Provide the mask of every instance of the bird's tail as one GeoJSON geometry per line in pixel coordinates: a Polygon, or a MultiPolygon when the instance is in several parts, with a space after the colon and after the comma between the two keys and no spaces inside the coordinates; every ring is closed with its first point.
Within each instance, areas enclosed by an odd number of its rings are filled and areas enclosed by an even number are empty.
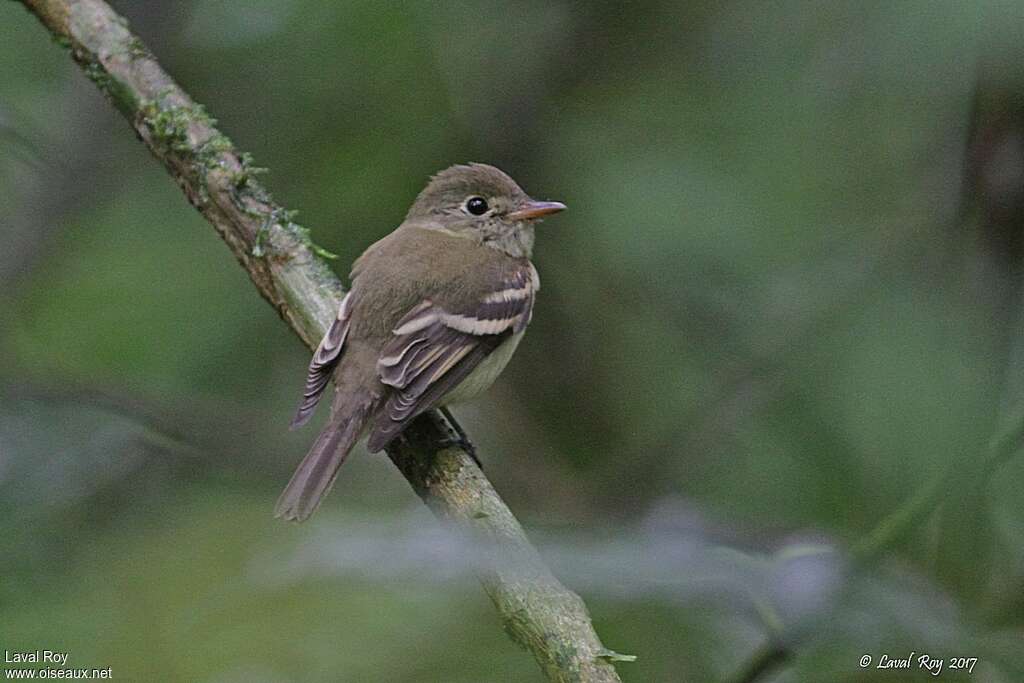
{"type": "Polygon", "coordinates": [[[369,411],[367,404],[353,406],[349,404],[351,409],[333,413],[312,447],[298,467],[276,503],[275,517],[302,523],[315,512],[324,496],[328,493],[333,485],[340,467],[360,437],[369,411]]]}

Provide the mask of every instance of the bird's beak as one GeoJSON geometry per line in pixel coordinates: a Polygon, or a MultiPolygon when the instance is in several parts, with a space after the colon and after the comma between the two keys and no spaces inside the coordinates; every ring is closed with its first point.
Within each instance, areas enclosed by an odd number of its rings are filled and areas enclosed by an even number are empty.
{"type": "Polygon", "coordinates": [[[565,204],[555,201],[537,201],[531,200],[515,211],[509,213],[506,217],[513,221],[518,221],[535,220],[551,214],[559,212],[567,208],[565,204]]]}

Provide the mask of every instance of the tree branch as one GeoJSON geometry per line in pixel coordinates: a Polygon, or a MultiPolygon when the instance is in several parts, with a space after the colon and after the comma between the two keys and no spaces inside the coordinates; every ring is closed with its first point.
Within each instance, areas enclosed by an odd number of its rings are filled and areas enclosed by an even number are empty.
{"type": "MultiPolygon", "coordinates": [[[[261,293],[310,349],[315,347],[333,319],[343,294],[342,284],[319,256],[325,253],[310,241],[306,230],[291,220],[293,213],[276,204],[256,178],[259,170],[215,126],[215,122],[168,76],[123,19],[101,0],[20,0],[39,19],[125,117],[156,158],[162,162],[192,204],[220,234],[261,293]]],[[[527,539],[519,523],[468,454],[458,447],[445,446],[449,428],[435,412],[419,418],[387,453],[418,494],[437,515],[479,540],[484,561],[476,568],[479,579],[498,610],[511,637],[532,653],[551,682],[619,682],[612,662],[623,657],[604,648],[593,629],[584,602],[551,574],[527,539]]]]}

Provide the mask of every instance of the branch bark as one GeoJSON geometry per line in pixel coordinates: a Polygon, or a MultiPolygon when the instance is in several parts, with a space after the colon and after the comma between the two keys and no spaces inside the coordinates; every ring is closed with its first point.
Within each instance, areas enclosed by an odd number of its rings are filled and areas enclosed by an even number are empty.
{"type": "MultiPolygon", "coordinates": [[[[343,294],[342,285],[320,257],[324,253],[310,241],[307,231],[290,219],[294,214],[277,205],[256,178],[260,170],[215,127],[216,122],[167,75],[140,39],[129,31],[126,21],[100,0],[20,0],[44,25],[129,122],[143,142],[170,173],[188,199],[221,236],[264,297],[310,349],[315,348],[335,314],[343,294]]],[[[449,427],[437,413],[428,413],[415,422],[388,454],[419,496],[437,515],[478,539],[483,560],[477,568],[478,578],[498,610],[511,637],[531,652],[550,681],[607,683],[620,681],[611,662],[624,657],[602,647],[582,599],[562,585],[547,569],[518,522],[467,452],[449,445],[449,427]]]]}

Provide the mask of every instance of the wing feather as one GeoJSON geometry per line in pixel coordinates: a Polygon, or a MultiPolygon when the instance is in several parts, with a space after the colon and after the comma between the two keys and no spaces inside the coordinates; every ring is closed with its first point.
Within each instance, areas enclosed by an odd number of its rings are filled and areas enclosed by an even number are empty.
{"type": "Polygon", "coordinates": [[[468,310],[448,310],[427,299],[416,306],[394,327],[392,340],[383,348],[378,361],[378,373],[382,382],[392,388],[383,409],[378,413],[367,446],[371,452],[381,449],[404,429],[416,416],[438,404],[445,394],[467,377],[486,357],[511,336],[522,331],[530,321],[534,299],[539,283],[534,267],[527,262],[506,275],[492,291],[484,294],[468,310]]]}
{"type": "Polygon", "coordinates": [[[312,358],[308,369],[303,398],[291,423],[292,430],[301,426],[310,419],[328,383],[340,357],[350,325],[351,292],[342,301],[336,318],[320,343],[312,358]]]}

